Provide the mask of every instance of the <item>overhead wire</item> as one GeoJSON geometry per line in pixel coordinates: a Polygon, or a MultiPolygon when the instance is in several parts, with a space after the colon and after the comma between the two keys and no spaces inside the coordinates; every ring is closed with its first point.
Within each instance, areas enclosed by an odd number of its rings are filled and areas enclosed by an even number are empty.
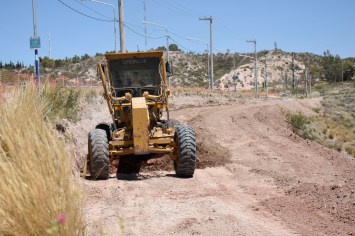
{"type": "Polygon", "coordinates": [[[175,33],[169,30],[167,31],[174,35],[182,39],[187,40],[187,37],[182,36],[175,33]]]}
{"type": "Polygon", "coordinates": [[[175,40],[169,36],[169,40],[170,38],[174,43],[175,41],[175,45],[176,44],[182,48],[183,48],[188,51],[193,51],[180,44],[175,40]]]}
{"type": "Polygon", "coordinates": [[[72,7],[65,3],[61,0],[56,0],[58,1],[70,9],[78,13],[79,14],[94,20],[108,22],[112,22],[115,20],[109,20],[101,19],[94,17],[91,16],[81,12],[72,7]]]}
{"type": "Polygon", "coordinates": [[[171,4],[174,4],[187,12],[189,12],[195,15],[200,15],[205,13],[200,12],[190,9],[183,5],[178,2],[174,1],[176,0],[172,0],[168,2],[171,4]]]}
{"type": "Polygon", "coordinates": [[[134,27],[138,28],[142,30],[144,30],[144,27],[134,24],[130,23],[126,21],[124,21],[124,23],[134,27]]]}
{"type": "MultiPolygon", "coordinates": [[[[130,27],[126,25],[126,21],[124,24],[124,25],[127,29],[139,36],[150,39],[161,39],[166,37],[166,35],[157,37],[147,36],[143,34],[136,31],[130,27]]],[[[183,48],[188,51],[193,51],[191,50],[179,43],[174,39],[170,36],[168,36],[169,38],[170,39],[175,43],[182,48],[183,48]]],[[[178,36],[178,34],[173,33],[175,32],[169,31],[167,31],[174,35],[178,36]]],[[[188,39],[181,36],[178,37],[180,37],[186,40],[188,39]]]]}
{"type": "Polygon", "coordinates": [[[169,3],[165,1],[151,0],[154,2],[160,6],[161,6],[177,14],[186,16],[191,17],[198,17],[196,16],[191,14],[183,13],[182,12],[180,8],[180,12],[178,8],[177,8],[168,4],[169,3]]]}
{"type": "Polygon", "coordinates": [[[159,39],[167,37],[165,36],[156,37],[146,36],[134,30],[128,26],[127,27],[126,23],[124,23],[124,26],[132,32],[142,37],[145,37],[151,39],[159,39]]]}
{"type": "MultiPolygon", "coordinates": [[[[94,20],[106,22],[113,22],[114,20],[89,7],[77,0],[73,0],[90,10],[108,19],[109,20],[97,18],[84,13],[72,7],[66,3],[61,0],[56,0],[68,8],[77,13],[84,16],[94,20]]],[[[127,29],[139,36],[150,39],[159,39],[167,37],[165,36],[166,35],[157,37],[147,36],[138,32],[127,25],[130,25],[141,29],[144,28],[127,22],[125,22],[124,25],[127,29]]],[[[170,5],[169,6],[168,2],[162,2],[166,4],[162,4],[163,6],[164,7],[168,9],[173,11],[178,14],[187,15],[193,17],[197,17],[197,16],[189,14],[184,14],[181,9],[185,9],[186,12],[189,11],[188,9],[180,6],[180,12],[174,9],[177,7],[170,3],[170,5]]],[[[193,51],[179,43],[174,39],[170,36],[168,36],[172,41],[182,48],[188,51],[193,51]]],[[[169,30],[167,31],[179,38],[187,40],[187,38],[169,30]]],[[[156,0],[151,0],[157,3],[162,3],[156,0]]],[[[175,2],[173,2],[177,5],[180,5],[175,2]]]]}
{"type": "Polygon", "coordinates": [[[95,13],[104,17],[108,19],[112,19],[111,18],[93,9],[84,4],[80,1],[79,0],[75,0],[76,2],[88,9],[95,13]]]}

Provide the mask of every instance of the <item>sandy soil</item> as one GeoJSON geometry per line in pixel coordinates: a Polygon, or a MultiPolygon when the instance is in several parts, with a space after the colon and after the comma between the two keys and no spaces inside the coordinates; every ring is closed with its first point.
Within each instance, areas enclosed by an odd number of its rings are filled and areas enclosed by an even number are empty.
{"type": "MultiPolygon", "coordinates": [[[[81,180],[86,196],[84,212],[89,235],[184,235],[355,235],[355,180],[354,176],[355,160],[346,154],[331,150],[313,142],[304,140],[291,132],[280,109],[300,110],[310,115],[314,114],[312,107],[319,106],[319,99],[305,100],[257,100],[247,101],[238,99],[225,105],[192,107],[172,111],[171,116],[180,121],[192,125],[196,131],[199,145],[198,157],[201,169],[197,169],[193,178],[189,179],[176,178],[173,171],[144,171],[140,181],[124,181],[114,178],[104,181],[81,180]]],[[[73,134],[76,147],[75,151],[77,158],[86,156],[87,131],[100,121],[110,121],[104,104],[99,104],[96,108],[92,107],[85,111],[85,119],[69,127],[69,132],[73,134]]]]}

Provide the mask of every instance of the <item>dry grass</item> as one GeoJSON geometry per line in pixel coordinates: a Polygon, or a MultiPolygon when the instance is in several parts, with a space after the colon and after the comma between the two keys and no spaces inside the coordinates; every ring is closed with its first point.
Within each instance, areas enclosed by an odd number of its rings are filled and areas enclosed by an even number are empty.
{"type": "Polygon", "coordinates": [[[87,87],[89,88],[85,88],[81,89],[81,95],[83,102],[88,103],[93,103],[93,101],[99,96],[101,89],[102,91],[101,87],[95,88],[97,87],[87,87]]]}
{"type": "Polygon", "coordinates": [[[31,84],[24,88],[17,89],[6,102],[0,106],[0,175],[1,179],[0,188],[0,235],[81,235],[85,233],[80,207],[81,199],[75,188],[75,182],[72,178],[72,170],[64,150],[64,144],[57,139],[54,132],[49,125],[43,122],[44,118],[43,110],[46,106],[36,88],[31,84]]]}
{"type": "MultiPolygon", "coordinates": [[[[321,103],[322,107],[313,108],[317,115],[313,117],[306,117],[300,113],[298,114],[286,113],[286,119],[293,126],[293,131],[305,138],[314,139],[324,145],[339,151],[344,151],[355,157],[355,108],[355,84],[353,83],[342,85],[337,85],[333,88],[329,87],[325,87],[327,93],[323,98],[321,103]]],[[[322,87],[318,87],[320,90],[322,87]]]]}
{"type": "Polygon", "coordinates": [[[45,84],[41,86],[40,93],[41,98],[42,96],[42,101],[45,106],[44,110],[47,116],[51,120],[62,119],[66,118],[72,121],[75,121],[79,119],[80,103],[80,97],[81,93],[79,89],[70,87],[63,87],[53,86],[49,84],[45,84]]]}
{"type": "MultiPolygon", "coordinates": [[[[194,87],[173,87],[171,90],[172,95],[178,96],[181,95],[191,95],[208,96],[213,97],[211,96],[218,97],[224,97],[231,98],[231,99],[243,97],[244,98],[254,98],[255,96],[255,92],[252,88],[252,90],[238,90],[237,93],[233,90],[229,91],[230,90],[224,90],[214,89],[214,90],[202,88],[194,87]]],[[[259,91],[259,97],[266,97],[266,93],[264,92],[259,91]]]]}

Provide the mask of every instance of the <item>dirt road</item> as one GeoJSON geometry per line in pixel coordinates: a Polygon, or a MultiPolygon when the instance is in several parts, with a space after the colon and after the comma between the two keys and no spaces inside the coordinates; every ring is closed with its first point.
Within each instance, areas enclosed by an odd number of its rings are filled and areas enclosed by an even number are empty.
{"type": "MultiPolygon", "coordinates": [[[[203,147],[198,156],[200,163],[220,158],[228,161],[210,163],[210,167],[215,164],[228,163],[223,166],[205,168],[196,170],[194,177],[190,179],[180,179],[175,177],[174,172],[160,171],[142,173],[143,180],[135,181],[124,181],[113,178],[106,181],[97,181],[81,180],[87,195],[84,212],[88,225],[88,235],[97,235],[101,233],[105,235],[355,235],[355,160],[347,155],[324,147],[314,142],[306,141],[292,133],[288,128],[281,109],[300,110],[309,115],[313,114],[312,107],[319,106],[319,99],[312,100],[234,101],[229,105],[209,106],[175,110],[171,116],[194,127],[198,136],[198,143],[203,147]]],[[[89,115],[94,111],[88,111],[86,118],[70,128],[76,135],[77,155],[86,155],[86,149],[81,146],[87,139],[86,133],[96,123],[107,117],[97,115],[103,108],[95,110],[96,115],[89,115]]]]}

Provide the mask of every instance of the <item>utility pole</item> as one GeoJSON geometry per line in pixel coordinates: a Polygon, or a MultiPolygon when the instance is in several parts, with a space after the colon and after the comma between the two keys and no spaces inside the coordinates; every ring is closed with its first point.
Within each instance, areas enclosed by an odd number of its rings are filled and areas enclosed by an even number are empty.
{"type": "Polygon", "coordinates": [[[342,75],[342,86],[344,84],[343,80],[344,82],[344,76],[343,65],[343,61],[341,58],[341,69],[342,73],[341,71],[342,75]]]}
{"type": "MultiPolygon", "coordinates": [[[[166,31],[166,35],[164,36],[166,36],[167,46],[167,61],[169,64],[170,59],[169,54],[169,40],[168,29],[169,28],[165,27],[166,31]]],[[[169,82],[168,85],[170,89],[170,76],[169,78],[169,82]]]]}
{"type": "Polygon", "coordinates": [[[233,71],[234,73],[233,78],[235,79],[234,84],[236,94],[237,92],[237,80],[235,72],[235,52],[233,55],[233,71]]]}
{"type": "Polygon", "coordinates": [[[312,77],[310,74],[309,79],[309,87],[310,97],[312,97],[311,90],[311,83],[312,77]]]}
{"type": "Polygon", "coordinates": [[[195,41],[206,44],[206,48],[207,60],[207,73],[208,83],[208,87],[209,89],[211,84],[209,70],[210,72],[209,63],[209,51],[208,42],[203,40],[190,37],[188,37],[187,40],[195,41]]]}
{"type": "Polygon", "coordinates": [[[306,92],[305,90],[306,94],[307,99],[308,97],[308,71],[306,67],[305,70],[305,88],[306,92]]]}
{"type": "Polygon", "coordinates": [[[254,62],[255,78],[255,88],[256,96],[258,96],[258,77],[257,73],[258,75],[257,68],[257,58],[256,45],[256,41],[255,39],[253,40],[249,40],[245,42],[253,43],[254,45],[254,62]]]}
{"type": "Polygon", "coordinates": [[[295,72],[294,66],[294,62],[295,54],[296,53],[292,52],[292,89],[294,89],[295,85],[295,77],[294,70],[295,72]]]}
{"type": "Polygon", "coordinates": [[[35,50],[35,62],[36,80],[36,84],[38,85],[40,84],[39,65],[38,54],[38,50],[40,47],[40,38],[37,33],[36,14],[36,1],[34,0],[32,0],[33,21],[34,35],[34,36],[30,38],[30,47],[35,50]]]}
{"type": "Polygon", "coordinates": [[[267,59],[265,54],[265,82],[266,92],[266,96],[268,96],[268,85],[267,70],[267,59]]]}
{"type": "MultiPolygon", "coordinates": [[[[144,29],[145,35],[145,45],[147,51],[147,29],[146,24],[144,29]]],[[[145,0],[143,1],[144,7],[144,21],[147,21],[146,14],[146,1],[145,0]]]]}
{"type": "MultiPolygon", "coordinates": [[[[168,64],[170,60],[169,53],[169,39],[168,30],[167,26],[161,24],[153,23],[155,22],[142,21],[143,24],[149,24],[165,28],[166,34],[165,34],[167,45],[167,49],[166,47],[167,53],[167,62],[168,64]]],[[[170,76],[168,79],[168,86],[170,89],[170,76]]]]}
{"type": "MultiPolygon", "coordinates": [[[[165,34],[166,39],[167,43],[167,49],[166,47],[167,53],[167,62],[171,61],[170,60],[169,55],[169,39],[168,30],[167,26],[161,24],[153,23],[155,22],[142,21],[143,24],[149,24],[165,28],[166,33],[165,34]]],[[[169,81],[169,85],[170,87],[170,83],[169,81]]]]}
{"type": "Polygon", "coordinates": [[[118,0],[119,14],[119,21],[120,39],[120,52],[122,53],[126,53],[125,35],[124,22],[124,0],[118,0]]]}
{"type": "Polygon", "coordinates": [[[50,32],[49,33],[48,37],[49,35],[49,43],[48,41],[49,45],[48,50],[48,56],[50,60],[51,56],[51,45],[50,32]]]}
{"type": "Polygon", "coordinates": [[[211,87],[211,83],[210,68],[210,60],[209,56],[208,43],[207,46],[207,52],[206,50],[207,58],[207,70],[208,84],[209,84],[208,87],[209,88],[211,87]]]}
{"type": "MultiPolygon", "coordinates": [[[[117,20],[116,15],[116,10],[114,5],[107,3],[95,0],[80,0],[83,1],[89,1],[104,5],[111,7],[112,7],[114,16],[113,22],[114,24],[114,50],[116,54],[117,52],[117,45],[116,47],[117,43],[117,39],[116,34],[117,36],[116,29],[116,24],[117,20]]],[[[123,5],[122,6],[123,8],[123,5]]],[[[123,9],[122,10],[123,12],[123,9]]]]}
{"type": "Polygon", "coordinates": [[[213,51],[212,47],[213,49],[212,38],[212,25],[213,19],[211,15],[210,17],[206,17],[202,18],[200,16],[199,20],[209,20],[210,22],[210,71],[211,83],[211,87],[212,91],[214,89],[213,66],[213,51]]]}

